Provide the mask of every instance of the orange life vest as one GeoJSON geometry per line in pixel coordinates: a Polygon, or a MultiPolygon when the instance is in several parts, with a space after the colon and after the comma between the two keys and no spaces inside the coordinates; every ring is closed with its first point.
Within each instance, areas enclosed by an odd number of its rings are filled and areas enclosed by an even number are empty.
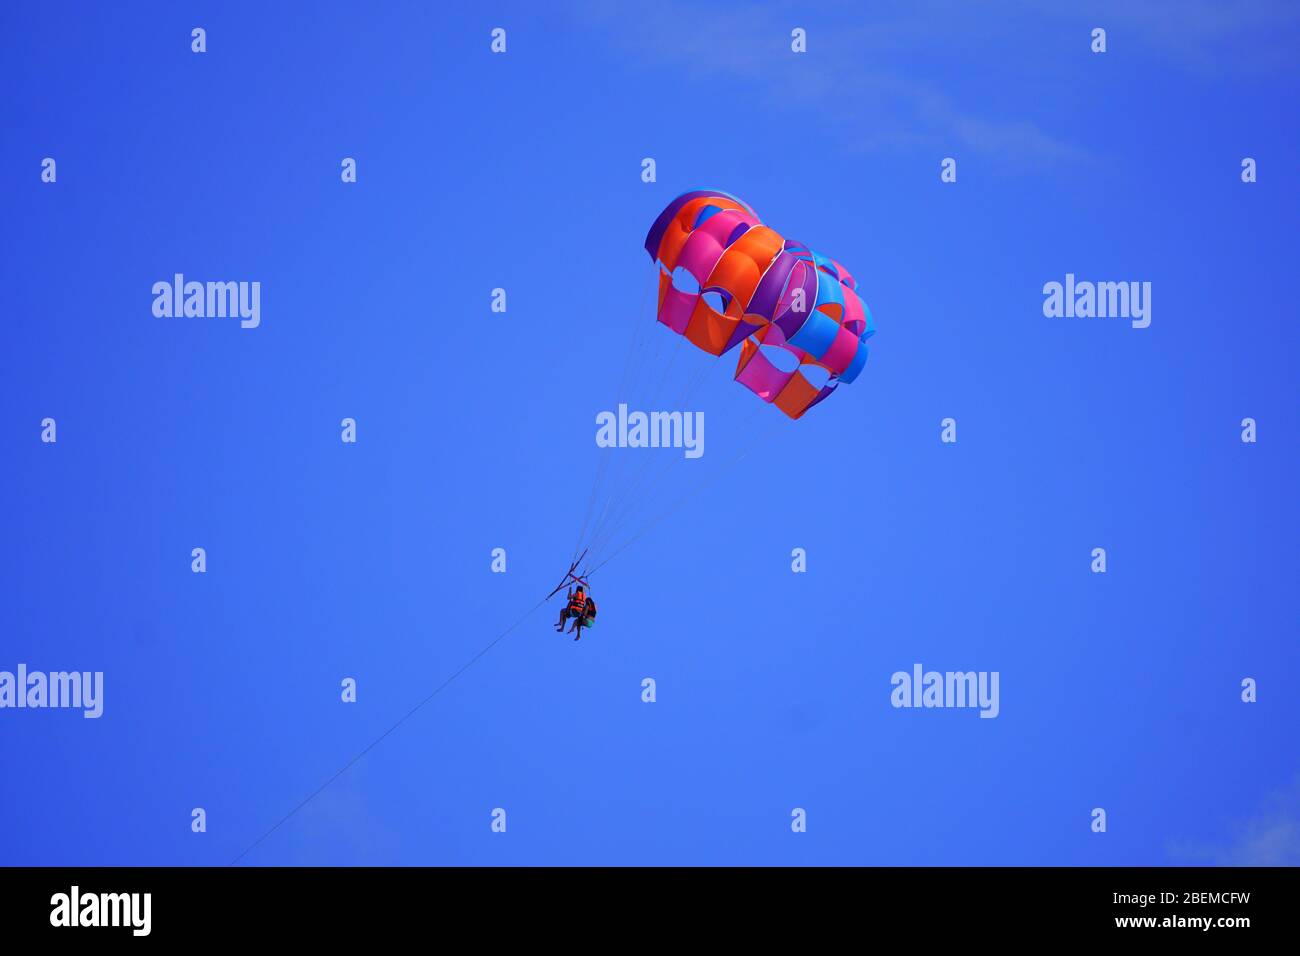
{"type": "Polygon", "coordinates": [[[570,599],[568,608],[571,614],[577,615],[582,613],[585,609],[586,595],[580,590],[573,595],[570,599]]]}

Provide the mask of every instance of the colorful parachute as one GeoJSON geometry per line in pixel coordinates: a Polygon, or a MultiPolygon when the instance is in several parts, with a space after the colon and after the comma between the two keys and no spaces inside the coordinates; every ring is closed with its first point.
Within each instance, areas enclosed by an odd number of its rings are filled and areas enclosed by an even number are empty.
{"type": "Polygon", "coordinates": [[[869,339],[875,331],[871,314],[857,293],[855,280],[841,264],[764,226],[750,207],[737,198],[718,191],[691,191],[676,198],[657,217],[646,238],[645,249],[660,266],[657,319],[700,349],[717,356],[741,344],[735,379],[795,420],[831,394],[840,382],[852,382],[866,363],[869,339]]]}

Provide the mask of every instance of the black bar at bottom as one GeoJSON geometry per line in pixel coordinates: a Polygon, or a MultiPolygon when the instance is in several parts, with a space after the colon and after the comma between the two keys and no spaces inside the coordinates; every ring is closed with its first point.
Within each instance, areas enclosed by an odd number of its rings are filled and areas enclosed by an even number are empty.
{"type": "Polygon", "coordinates": [[[410,934],[451,946],[467,930],[482,944],[511,937],[539,945],[609,932],[664,944],[709,936],[735,943],[748,938],[768,942],[844,933],[863,942],[882,936],[934,941],[948,938],[983,941],[1096,937],[1185,941],[1194,935],[1227,945],[1253,936],[1295,936],[1297,870],[1289,868],[626,868],[316,868],[0,868],[0,920],[6,941],[37,935],[51,941],[74,935],[80,943],[137,938],[199,943],[286,940],[332,944],[410,934]]]}

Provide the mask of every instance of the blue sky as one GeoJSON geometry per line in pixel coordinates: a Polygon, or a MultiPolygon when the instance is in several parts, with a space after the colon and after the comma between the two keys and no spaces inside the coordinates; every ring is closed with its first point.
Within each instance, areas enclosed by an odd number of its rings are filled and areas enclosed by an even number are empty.
{"type": "Polygon", "coordinates": [[[728,358],[704,373],[691,401],[709,420],[705,458],[670,464],[635,514],[639,528],[684,494],[685,502],[597,574],[600,624],[578,645],[551,632],[555,606],[536,612],[243,859],[249,864],[1172,864],[1300,861],[1296,614],[1297,331],[1293,288],[1298,15],[1285,4],[1202,4],[996,4],[544,5],[317,4],[308,15],[251,4],[8,5],[0,12],[5,346],[0,384],[3,556],[0,669],[104,671],[106,714],[0,710],[0,863],[226,864],[529,610],[564,572],[597,469],[594,414],[614,406],[628,345],[645,329],[637,404],[659,408],[708,361],[648,324],[645,229],[678,192],[707,186],[740,195],[771,225],[852,269],[879,328],[863,376],[793,425],[730,381],[728,358]],[[262,283],[262,325],[153,317],[151,286],[174,275],[262,283]],[[1001,714],[891,708],[891,674],[924,667],[1000,672],[1001,714]],[[1152,283],[1152,324],[1044,318],[1042,287],[1065,277],[1152,283]],[[489,53],[491,28],[507,29],[507,54],[489,53]],[[357,158],[358,182],[340,183],[341,158],[357,158]],[[343,677],[358,681],[358,703],[338,701],[343,677]],[[808,53],[790,53],[792,28],[808,30],[808,53]],[[1242,157],[1258,160],[1259,182],[1241,183],[1242,157]],[[191,548],[207,549],[208,572],[190,573],[191,548]],[[1239,701],[1242,678],[1258,680],[1258,703],[1239,701]],[[1107,573],[1089,572],[1092,548],[1107,548],[1107,573]],[[939,182],[942,158],[958,160],[958,182],[939,182]],[[189,52],[193,27],[207,29],[208,52],[189,52]],[[358,421],[356,445],[339,441],[342,418],[358,421]],[[57,444],[40,442],[42,418],[57,420],[57,444]],[[957,419],[958,442],[939,442],[944,417],[957,419]],[[40,182],[42,158],[57,159],[57,183],[40,182]],[[1107,833],[1090,832],[1092,808],[1107,809],[1107,833]],[[506,549],[508,573],[491,573],[491,549],[506,549]],[[208,811],[207,833],[190,832],[192,808],[208,811]],[[808,573],[790,572],[794,547],[807,549],[808,573]],[[1239,440],[1243,417],[1258,421],[1257,443],[1239,440]],[[1105,55],[1088,49],[1096,26],[1108,30],[1105,55]],[[808,832],[790,832],[794,807],[807,810],[808,832]],[[489,310],[495,287],[507,289],[508,312],[489,310]],[[507,833],[489,830],[495,807],[507,810],[507,833]]]}

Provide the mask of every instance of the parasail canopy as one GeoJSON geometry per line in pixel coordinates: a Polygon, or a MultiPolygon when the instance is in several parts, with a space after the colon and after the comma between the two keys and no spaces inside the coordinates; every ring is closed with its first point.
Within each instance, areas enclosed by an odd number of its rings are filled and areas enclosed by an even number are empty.
{"type": "Polygon", "coordinates": [[[692,191],[675,198],[658,216],[646,237],[645,249],[660,268],[657,320],[709,354],[721,355],[740,344],[735,379],[794,420],[830,395],[841,382],[852,382],[862,370],[875,327],[869,310],[858,294],[856,280],[840,263],[782,235],[762,223],[752,208],[736,197],[720,191],[692,191]]]}

